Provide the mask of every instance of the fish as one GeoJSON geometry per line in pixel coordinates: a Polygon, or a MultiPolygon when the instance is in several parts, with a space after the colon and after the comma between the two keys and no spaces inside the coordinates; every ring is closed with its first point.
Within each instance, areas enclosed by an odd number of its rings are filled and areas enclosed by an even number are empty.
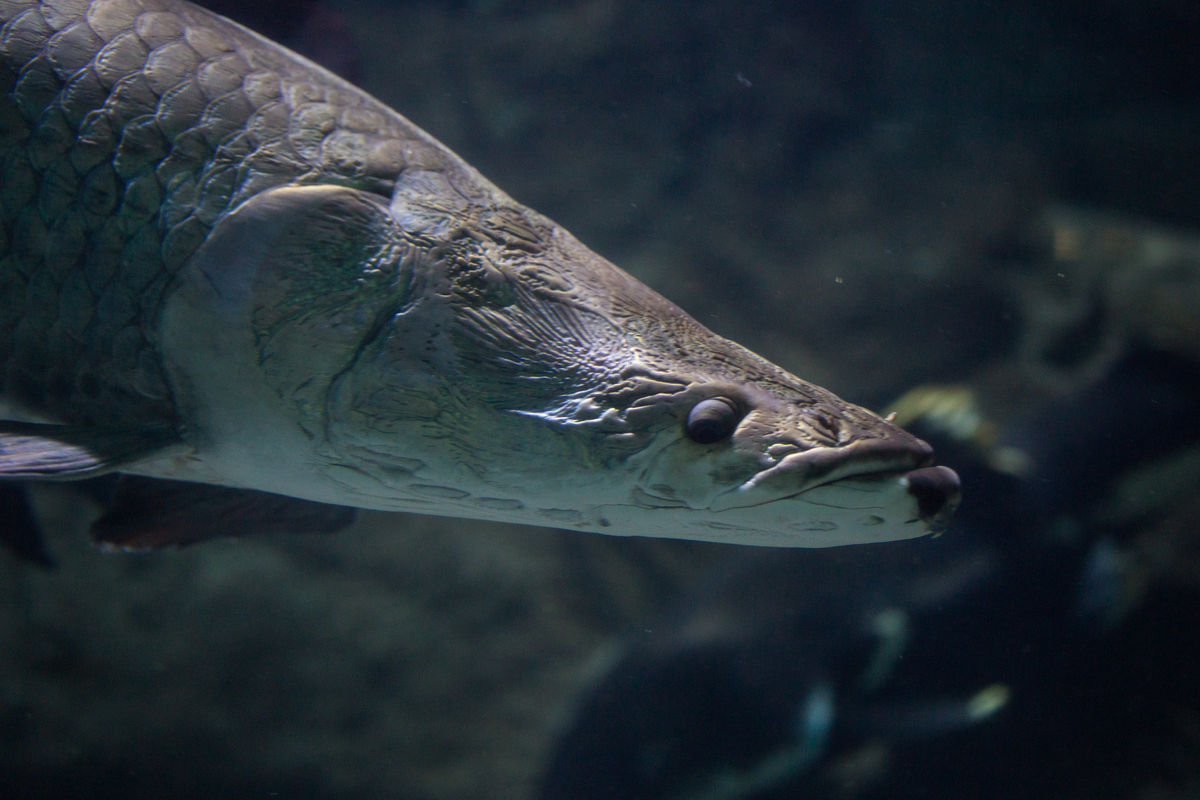
{"type": "Polygon", "coordinates": [[[315,519],[320,529],[336,529],[346,518],[329,507],[400,511],[597,532],[786,547],[819,547],[910,538],[944,530],[961,496],[960,482],[951,468],[934,465],[931,446],[877,415],[798,377],[710,330],[650,288],[583,245],[556,223],[515,201],[421,128],[343,79],[260,35],[184,0],[0,0],[0,388],[7,413],[0,425],[0,481],[71,481],[119,473],[115,508],[95,530],[103,543],[130,548],[176,544],[223,533],[222,510],[237,509],[235,531],[315,519]],[[174,481],[166,502],[146,503],[160,481],[174,481]]]}
{"type": "MultiPolygon", "coordinates": [[[[829,789],[847,770],[863,780],[914,774],[893,768],[915,750],[923,753],[997,724],[1010,703],[1014,673],[1030,656],[1005,645],[1006,624],[1030,628],[1029,618],[1047,620],[1039,630],[1065,637],[1054,614],[1013,616],[1013,586],[1026,586],[1006,571],[1008,564],[969,530],[953,538],[915,558],[912,543],[882,544],[866,551],[776,552],[745,548],[731,555],[659,611],[639,619],[627,635],[605,645],[607,665],[578,689],[555,736],[535,796],[539,800],[597,800],[616,797],[673,800],[747,800],[751,798],[823,798],[858,796],[829,789]],[[887,757],[873,770],[859,770],[856,757],[871,750],[887,757]]],[[[918,772],[927,781],[957,762],[939,751],[938,767],[918,772]]],[[[1036,558],[1014,563],[1025,570],[1041,568],[1036,558]]]]}

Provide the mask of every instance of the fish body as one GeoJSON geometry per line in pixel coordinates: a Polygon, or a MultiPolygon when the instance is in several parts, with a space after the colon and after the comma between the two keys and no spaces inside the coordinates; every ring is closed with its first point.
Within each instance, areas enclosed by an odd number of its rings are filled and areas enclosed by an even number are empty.
{"type": "Polygon", "coordinates": [[[0,0],[0,387],[13,415],[0,425],[0,476],[11,480],[84,478],[112,471],[285,495],[319,503],[489,519],[594,531],[786,546],[821,546],[913,537],[944,526],[958,500],[958,481],[921,440],[709,331],[669,301],[591,251],[558,225],[513,200],[413,123],[334,75],[241,26],[181,0],[0,0]]]}

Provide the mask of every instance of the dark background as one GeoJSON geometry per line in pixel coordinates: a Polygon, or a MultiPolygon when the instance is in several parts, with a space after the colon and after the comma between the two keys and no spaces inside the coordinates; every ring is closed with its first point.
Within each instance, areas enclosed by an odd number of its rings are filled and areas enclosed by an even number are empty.
{"type": "MultiPolygon", "coordinates": [[[[1150,346],[1200,362],[1200,146],[1200,7],[1184,0],[972,3],[810,2],[388,2],[227,3],[221,10],[343,73],[439,138],[515,198],[543,212],[717,331],[852,400],[880,408],[916,383],[954,382],[974,385],[988,414],[1002,422],[1085,386],[1129,349],[1150,346]]],[[[712,567],[736,557],[728,548],[673,545],[649,558],[637,542],[461,521],[373,515],[339,536],[251,539],[144,556],[105,556],[87,545],[77,498],[43,494],[42,510],[63,509],[51,529],[58,569],[47,573],[0,555],[0,797],[515,798],[529,796],[580,689],[595,677],[618,642],[712,567]]],[[[1190,706],[1164,714],[1162,762],[1139,758],[1120,776],[1118,796],[1180,798],[1200,792],[1200,718],[1190,706]]],[[[1151,577],[1188,600],[1196,578],[1196,472],[1184,470],[1181,489],[1153,500],[1168,509],[1148,531],[1174,566],[1151,577]]],[[[1188,675],[1168,625],[1154,618],[1110,658],[1173,658],[1163,675],[1188,675]]],[[[1111,772],[1123,733],[1103,761],[1087,749],[1052,756],[1111,772]]],[[[1120,430],[1096,431],[1120,448],[1120,430]]]]}

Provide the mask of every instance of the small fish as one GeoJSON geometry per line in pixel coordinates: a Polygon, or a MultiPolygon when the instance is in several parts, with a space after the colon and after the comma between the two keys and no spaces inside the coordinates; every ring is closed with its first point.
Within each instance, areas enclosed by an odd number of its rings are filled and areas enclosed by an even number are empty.
{"type": "Polygon", "coordinates": [[[944,545],[917,553],[907,544],[880,545],[866,552],[772,553],[747,549],[733,554],[694,584],[703,589],[678,595],[664,612],[639,619],[618,647],[609,643],[610,666],[580,690],[572,711],[555,738],[536,797],[540,800],[596,800],[613,797],[676,800],[729,800],[849,797],[829,789],[832,777],[868,747],[888,755],[885,766],[903,758],[907,749],[955,739],[984,723],[993,722],[1010,701],[1011,650],[996,636],[1012,606],[1012,585],[999,558],[968,531],[944,545]],[[965,649],[971,656],[948,657],[965,649]],[[977,632],[977,642],[962,631],[977,632]]]}
{"type": "Polygon", "coordinates": [[[197,529],[232,506],[245,529],[256,525],[249,490],[291,496],[262,501],[261,523],[312,519],[326,529],[340,524],[320,504],[478,518],[600,532],[779,546],[825,546],[913,537],[943,528],[959,499],[959,482],[921,440],[709,331],[664,298],[583,246],[560,226],[514,201],[411,122],[333,74],[240,26],[181,0],[0,0],[0,390],[13,412],[0,426],[0,477],[11,480],[74,480],[114,472],[137,476],[135,496],[101,525],[101,539],[120,546],[149,546],[202,538],[197,529]],[[143,477],[207,484],[191,505],[169,490],[192,524],[157,524],[143,477]]]}

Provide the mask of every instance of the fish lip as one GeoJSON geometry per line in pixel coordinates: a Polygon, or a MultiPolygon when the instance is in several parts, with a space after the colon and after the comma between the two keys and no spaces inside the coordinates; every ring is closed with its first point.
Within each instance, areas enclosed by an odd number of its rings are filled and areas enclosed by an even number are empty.
{"type": "Polygon", "coordinates": [[[933,448],[921,439],[906,434],[902,437],[865,439],[837,447],[822,447],[788,455],[772,467],[759,473],[742,486],[750,488],[771,480],[782,478],[792,481],[801,476],[802,486],[796,493],[850,477],[889,476],[929,466],[933,464],[933,448]]]}
{"type": "Polygon", "coordinates": [[[837,447],[819,447],[788,455],[772,466],[758,473],[741,485],[720,495],[710,508],[715,511],[745,508],[794,498],[818,487],[848,479],[859,479],[865,482],[877,482],[898,478],[918,469],[930,468],[933,462],[933,447],[916,437],[901,431],[902,436],[859,440],[837,447]],[[757,489],[770,489],[773,484],[784,491],[761,499],[751,499],[749,495],[757,489]],[[736,502],[741,497],[747,502],[736,502]]]}

